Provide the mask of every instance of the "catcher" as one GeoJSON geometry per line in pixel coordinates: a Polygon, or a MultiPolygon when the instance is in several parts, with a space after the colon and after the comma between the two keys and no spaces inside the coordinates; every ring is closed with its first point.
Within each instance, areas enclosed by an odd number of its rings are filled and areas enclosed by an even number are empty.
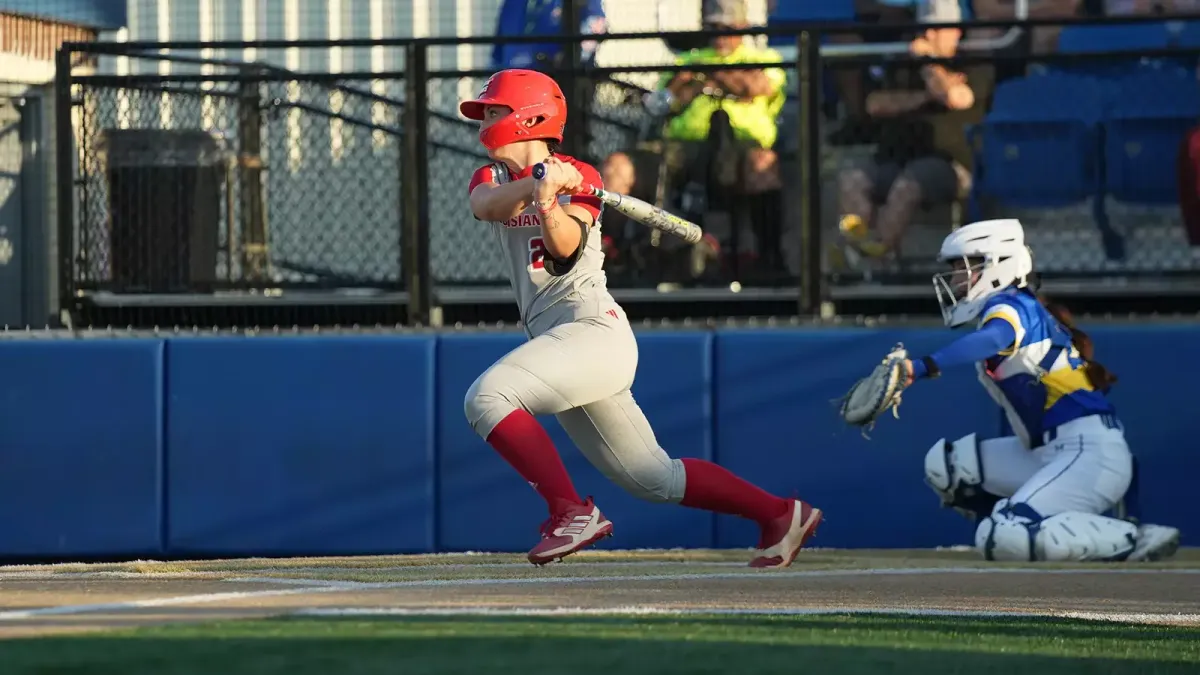
{"type": "Polygon", "coordinates": [[[1181,535],[1176,528],[1136,523],[1102,514],[1121,505],[1134,480],[1134,461],[1116,411],[1106,395],[1118,379],[1094,358],[1092,341],[1063,307],[1044,301],[1029,285],[1034,265],[1018,219],[979,221],[954,231],[944,240],[938,257],[952,268],[932,278],[945,323],[954,328],[976,320],[978,329],[930,355],[912,359],[899,344],[869,376],[852,387],[841,407],[843,420],[857,426],[871,425],[880,414],[899,405],[901,392],[916,381],[935,379],[944,370],[974,362],[983,388],[1002,409],[1016,436],[980,441],[974,433],[952,442],[940,438],[925,456],[925,479],[943,501],[978,523],[974,545],[987,560],[1004,561],[1155,561],[1174,554],[1181,535]]]}

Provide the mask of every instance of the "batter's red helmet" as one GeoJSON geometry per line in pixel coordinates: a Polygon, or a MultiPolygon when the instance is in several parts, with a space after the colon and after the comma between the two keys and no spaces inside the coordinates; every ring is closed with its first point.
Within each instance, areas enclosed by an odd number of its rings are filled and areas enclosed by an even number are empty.
{"type": "Polygon", "coordinates": [[[480,141],[489,151],[518,141],[545,140],[562,141],[567,113],[565,97],[556,82],[544,73],[520,69],[508,69],[496,73],[488,80],[477,98],[460,103],[460,112],[469,119],[482,120],[485,105],[509,106],[513,112],[480,132],[480,141]]]}

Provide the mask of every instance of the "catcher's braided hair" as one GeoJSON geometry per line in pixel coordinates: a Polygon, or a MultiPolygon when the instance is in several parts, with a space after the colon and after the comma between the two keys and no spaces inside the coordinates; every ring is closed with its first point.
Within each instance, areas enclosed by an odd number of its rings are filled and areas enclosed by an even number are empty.
{"type": "Polygon", "coordinates": [[[1094,360],[1094,345],[1089,335],[1075,325],[1072,313],[1063,305],[1052,301],[1041,295],[1037,295],[1037,299],[1041,302],[1048,312],[1068,330],[1071,336],[1072,343],[1085,363],[1084,372],[1094,389],[1106,393],[1118,380],[1117,376],[1100,363],[1094,360]]]}

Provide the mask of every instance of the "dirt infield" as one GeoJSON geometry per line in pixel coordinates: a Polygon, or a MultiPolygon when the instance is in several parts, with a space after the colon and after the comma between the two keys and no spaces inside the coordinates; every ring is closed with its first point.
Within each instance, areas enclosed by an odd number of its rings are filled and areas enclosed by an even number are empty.
{"type": "Polygon", "coordinates": [[[1108,565],[1039,567],[983,566],[971,556],[954,553],[912,552],[818,552],[801,557],[788,571],[747,570],[738,552],[610,552],[579,556],[568,562],[538,569],[521,562],[518,556],[433,556],[156,563],[89,566],[0,567],[0,638],[164,623],[304,614],[442,612],[631,611],[801,612],[860,611],[1082,613],[1129,621],[1200,624],[1200,551],[1184,551],[1170,563],[1155,565],[1108,565]]]}

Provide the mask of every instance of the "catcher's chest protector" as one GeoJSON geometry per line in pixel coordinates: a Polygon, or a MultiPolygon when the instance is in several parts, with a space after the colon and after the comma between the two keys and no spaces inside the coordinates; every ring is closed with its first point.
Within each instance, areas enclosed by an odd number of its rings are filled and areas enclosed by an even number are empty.
{"type": "Polygon", "coordinates": [[[1035,297],[1023,292],[1005,292],[989,302],[981,317],[981,325],[992,319],[1003,319],[1015,326],[1016,342],[1010,353],[998,355],[977,366],[979,380],[987,392],[1003,410],[1015,434],[1031,448],[1043,445],[1046,433],[1073,420],[1092,415],[1115,414],[1115,410],[1104,394],[1095,390],[1085,372],[1086,365],[1071,342],[1071,335],[1035,297]]]}

